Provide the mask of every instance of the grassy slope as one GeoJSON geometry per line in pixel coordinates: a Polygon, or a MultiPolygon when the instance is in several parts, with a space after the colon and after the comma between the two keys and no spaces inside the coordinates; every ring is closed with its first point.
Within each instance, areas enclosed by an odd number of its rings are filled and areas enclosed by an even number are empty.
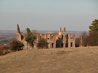
{"type": "Polygon", "coordinates": [[[63,49],[43,49],[39,50],[35,49],[29,50],[24,50],[19,52],[11,53],[7,55],[3,56],[0,57],[0,73],[98,73],[98,47],[94,48],[73,48],[69,49],[71,48],[63,49]]]}

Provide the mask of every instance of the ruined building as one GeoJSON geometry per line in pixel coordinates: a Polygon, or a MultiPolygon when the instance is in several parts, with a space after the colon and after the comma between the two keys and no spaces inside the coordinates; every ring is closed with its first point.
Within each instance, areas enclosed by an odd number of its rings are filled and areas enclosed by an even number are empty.
{"type": "MultiPolygon", "coordinates": [[[[36,34],[35,34],[37,38],[34,42],[34,48],[37,48],[38,41],[43,38],[47,40],[48,44],[48,48],[62,48],[71,47],[75,47],[75,44],[76,36],[77,35],[73,34],[66,33],[66,28],[64,28],[62,29],[61,27],[59,31],[55,33],[56,32],[52,33],[45,33],[47,34],[36,32],[36,34]],[[61,41],[61,43],[58,43],[59,38],[61,41]]],[[[16,34],[17,36],[17,40],[21,41],[26,47],[27,42],[26,44],[25,38],[25,34],[20,32],[20,29],[18,23],[17,26],[17,30],[16,34]]]]}

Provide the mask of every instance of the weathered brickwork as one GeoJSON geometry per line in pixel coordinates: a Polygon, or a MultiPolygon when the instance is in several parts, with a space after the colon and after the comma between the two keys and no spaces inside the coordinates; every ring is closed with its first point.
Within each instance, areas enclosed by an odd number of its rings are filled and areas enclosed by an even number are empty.
{"type": "MultiPolygon", "coordinates": [[[[48,43],[48,48],[62,48],[71,47],[75,47],[75,44],[76,36],[77,35],[73,34],[66,33],[66,28],[62,28],[64,29],[60,28],[58,32],[54,33],[56,32],[52,33],[45,33],[47,34],[36,32],[35,34],[37,38],[34,42],[34,48],[37,48],[38,41],[42,38],[46,39],[48,43]],[[61,44],[61,46],[58,46],[57,41],[59,39],[63,40],[61,41],[63,42],[59,44],[61,44]]],[[[20,29],[18,23],[17,26],[17,33],[16,31],[17,40],[18,40],[24,43],[24,44],[26,47],[25,34],[20,32],[20,29]]]]}

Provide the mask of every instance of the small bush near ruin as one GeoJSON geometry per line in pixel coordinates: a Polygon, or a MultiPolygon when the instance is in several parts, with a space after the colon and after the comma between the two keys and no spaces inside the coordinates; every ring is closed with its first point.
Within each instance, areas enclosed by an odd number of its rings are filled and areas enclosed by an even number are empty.
{"type": "Polygon", "coordinates": [[[0,55],[3,55],[3,51],[4,50],[0,49],[0,55]]]}
{"type": "Polygon", "coordinates": [[[24,44],[19,41],[15,40],[14,40],[10,43],[10,47],[12,51],[17,51],[22,50],[24,45],[22,45],[24,44]]]}
{"type": "Polygon", "coordinates": [[[38,42],[38,48],[48,48],[48,44],[46,39],[40,39],[38,42]]]}

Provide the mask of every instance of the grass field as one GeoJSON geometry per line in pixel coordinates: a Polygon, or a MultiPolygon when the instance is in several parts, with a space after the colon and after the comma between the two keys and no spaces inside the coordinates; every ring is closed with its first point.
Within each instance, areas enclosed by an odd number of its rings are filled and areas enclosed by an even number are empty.
{"type": "Polygon", "coordinates": [[[12,53],[2,56],[0,56],[0,73],[98,73],[98,47],[91,47],[89,48],[71,48],[59,49],[61,48],[55,49],[28,49],[17,52],[12,53]]]}

